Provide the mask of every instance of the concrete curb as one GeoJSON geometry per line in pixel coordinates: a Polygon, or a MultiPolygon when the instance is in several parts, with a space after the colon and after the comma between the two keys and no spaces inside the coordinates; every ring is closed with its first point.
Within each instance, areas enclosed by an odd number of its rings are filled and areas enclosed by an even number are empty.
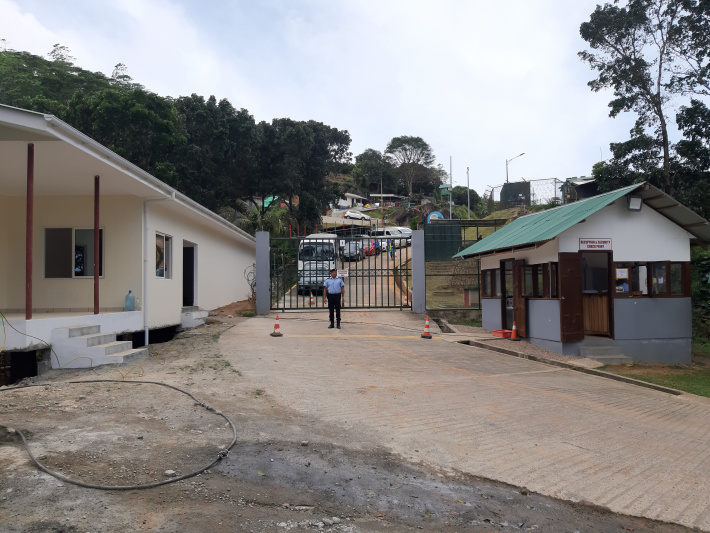
{"type": "MultiPolygon", "coordinates": [[[[576,371],[638,386],[658,391],[677,396],[689,395],[689,393],[675,389],[658,385],[596,369],[585,368],[565,362],[549,359],[543,357],[525,354],[508,349],[494,346],[471,339],[457,341],[457,342],[520,358],[531,360],[576,371]]],[[[442,334],[446,334],[443,329],[448,328],[452,332],[461,335],[466,335],[461,333],[453,326],[443,319],[437,319],[445,328],[441,328],[442,334]]]]}

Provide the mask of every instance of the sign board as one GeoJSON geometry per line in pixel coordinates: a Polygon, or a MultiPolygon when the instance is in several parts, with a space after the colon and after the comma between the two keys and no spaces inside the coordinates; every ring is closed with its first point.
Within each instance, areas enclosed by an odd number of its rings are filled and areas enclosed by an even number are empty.
{"type": "Polygon", "coordinates": [[[341,247],[345,247],[345,240],[341,239],[339,242],[339,246],[341,247]]]}
{"type": "Polygon", "coordinates": [[[609,238],[579,238],[579,250],[612,250],[612,240],[609,238]]]}
{"type": "Polygon", "coordinates": [[[337,276],[341,278],[347,278],[348,276],[349,271],[350,270],[346,269],[339,270],[341,269],[337,270],[337,276]]]}

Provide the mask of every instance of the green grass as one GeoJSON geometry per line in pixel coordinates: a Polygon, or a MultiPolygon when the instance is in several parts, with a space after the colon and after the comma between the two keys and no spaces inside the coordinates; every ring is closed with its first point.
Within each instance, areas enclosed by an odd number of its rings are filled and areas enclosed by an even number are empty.
{"type": "Polygon", "coordinates": [[[699,396],[710,397],[710,341],[693,341],[692,348],[692,363],[688,365],[652,365],[640,364],[607,366],[604,370],[617,374],[622,375],[663,386],[669,387],[699,396]]]}
{"type": "Polygon", "coordinates": [[[240,315],[242,317],[252,317],[256,316],[256,314],[255,312],[247,311],[249,312],[244,311],[246,312],[241,312],[240,315]]]}
{"type": "Polygon", "coordinates": [[[465,320],[462,319],[458,320],[449,320],[448,322],[453,325],[461,325],[475,327],[482,327],[482,322],[478,320],[465,320]]]}

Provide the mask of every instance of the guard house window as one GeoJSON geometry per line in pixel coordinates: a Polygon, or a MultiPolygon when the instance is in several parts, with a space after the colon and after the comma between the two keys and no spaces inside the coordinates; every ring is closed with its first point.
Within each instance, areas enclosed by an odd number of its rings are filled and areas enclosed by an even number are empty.
{"type": "Polygon", "coordinates": [[[495,269],[493,270],[486,270],[482,271],[483,291],[483,296],[490,298],[500,297],[500,290],[498,281],[499,277],[499,269],[495,269]]]}
{"type": "Polygon", "coordinates": [[[670,263],[669,279],[670,293],[673,296],[684,296],[686,292],[684,285],[684,277],[683,273],[684,263],[670,263]]]}
{"type": "Polygon", "coordinates": [[[558,262],[551,262],[549,268],[550,295],[551,298],[558,298],[558,262]]]}
{"type": "MultiPolygon", "coordinates": [[[[45,278],[51,279],[72,278],[92,278],[94,274],[94,229],[54,228],[45,228],[45,278]]],[[[99,229],[99,276],[103,276],[103,229],[99,229]]]]}
{"type": "Polygon", "coordinates": [[[172,279],[172,237],[161,233],[156,233],[156,277],[167,279],[172,279]]]}
{"type": "Polygon", "coordinates": [[[652,277],[651,282],[651,289],[652,295],[658,296],[667,294],[668,280],[666,269],[666,262],[658,262],[656,263],[651,263],[651,273],[652,277]]]}

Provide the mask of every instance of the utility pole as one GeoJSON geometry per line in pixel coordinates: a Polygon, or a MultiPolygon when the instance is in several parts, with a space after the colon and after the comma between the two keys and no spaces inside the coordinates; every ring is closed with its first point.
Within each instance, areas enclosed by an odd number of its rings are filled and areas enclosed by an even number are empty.
{"type": "Polygon", "coordinates": [[[471,217],[470,204],[470,195],[469,174],[469,167],[467,167],[467,196],[468,216],[469,221],[471,217]]]}
{"type": "Polygon", "coordinates": [[[452,179],[452,156],[450,156],[450,179],[449,198],[449,202],[450,206],[449,213],[449,218],[451,221],[452,217],[452,194],[453,190],[452,179]]]}

